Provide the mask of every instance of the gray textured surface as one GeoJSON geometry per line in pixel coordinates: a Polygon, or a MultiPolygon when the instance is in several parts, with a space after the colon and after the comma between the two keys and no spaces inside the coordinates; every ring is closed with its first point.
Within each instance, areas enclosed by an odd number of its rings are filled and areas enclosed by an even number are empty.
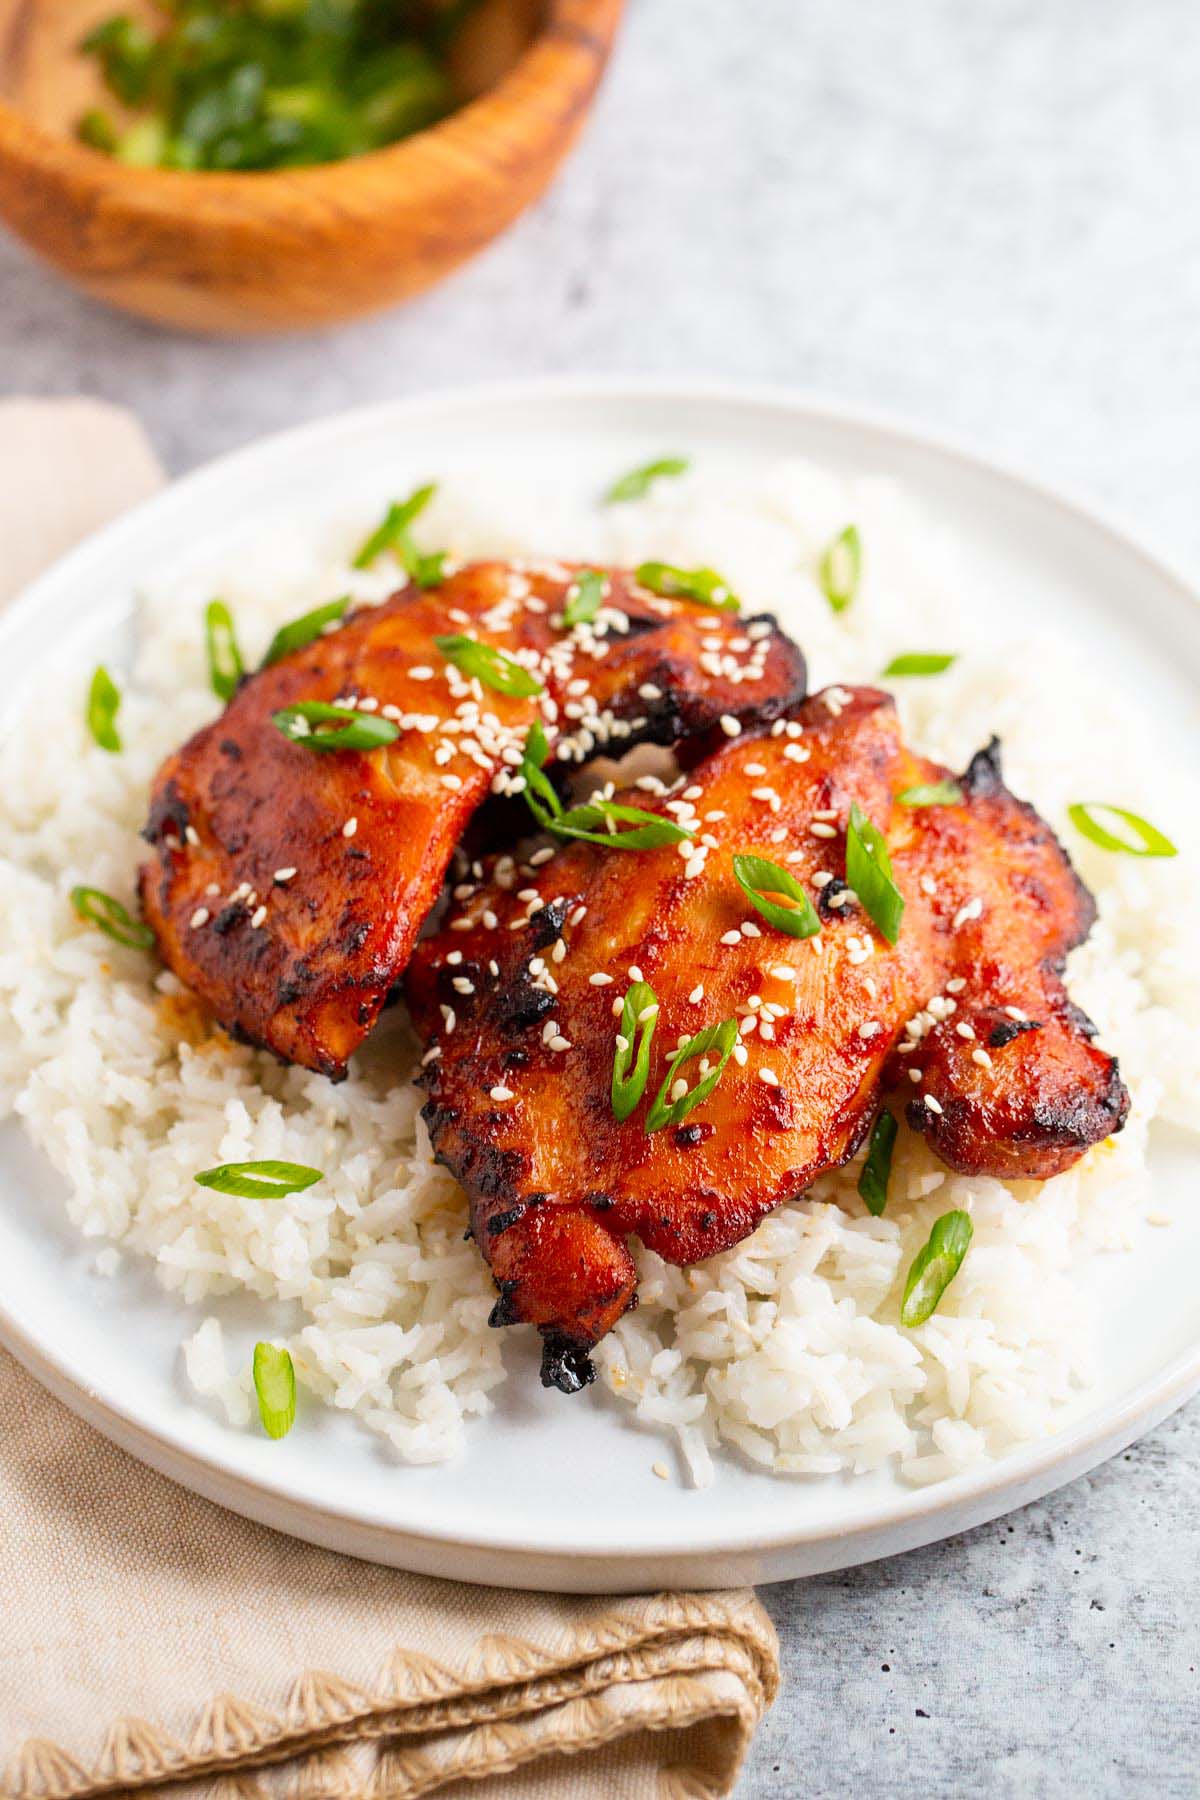
{"type": "MultiPolygon", "coordinates": [[[[1200,567],[1200,12],[1190,0],[802,0],[634,0],[624,41],[588,136],[551,198],[472,268],[407,311],[328,336],[252,346],[195,343],[92,310],[0,242],[0,392],[92,392],[137,406],[173,469],[304,417],[437,383],[556,370],[640,370],[779,380],[920,416],[1120,507],[1175,554],[1200,567]]],[[[1122,1459],[1017,1517],[908,1558],[765,1595],[782,1635],[788,1685],[757,1743],[741,1789],[744,1800],[767,1795],[1180,1795],[1200,1793],[1200,1409],[1193,1407],[1122,1459]]]]}

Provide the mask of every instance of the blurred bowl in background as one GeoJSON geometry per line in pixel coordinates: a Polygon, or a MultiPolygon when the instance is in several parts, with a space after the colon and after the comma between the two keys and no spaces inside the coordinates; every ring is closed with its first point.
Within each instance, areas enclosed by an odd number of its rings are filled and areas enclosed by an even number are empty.
{"type": "Polygon", "coordinates": [[[457,43],[450,73],[464,105],[437,125],[381,150],[344,161],[290,170],[223,174],[133,167],[77,141],[74,123],[98,93],[95,67],[77,51],[84,32],[114,11],[114,0],[0,0],[0,219],[71,282],[96,299],[165,324],[206,332],[241,334],[322,326],[388,306],[433,285],[501,232],[542,192],[585,121],[611,49],[624,0],[486,0],[457,43]]]}

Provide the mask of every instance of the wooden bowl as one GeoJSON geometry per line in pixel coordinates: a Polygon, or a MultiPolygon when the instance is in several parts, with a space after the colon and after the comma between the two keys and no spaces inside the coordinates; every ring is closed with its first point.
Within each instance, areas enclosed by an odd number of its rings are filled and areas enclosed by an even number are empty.
{"type": "Polygon", "coordinates": [[[218,174],[130,168],[78,142],[72,131],[82,108],[98,98],[97,73],[76,48],[87,27],[118,10],[115,0],[0,0],[0,219],[79,288],[105,302],[166,324],[209,332],[250,333],[319,326],[387,306],[430,286],[489,242],[540,194],[583,124],[611,47],[624,0],[489,0],[461,40],[451,75],[466,104],[437,126],[383,150],[347,161],[292,171],[218,174]]]}

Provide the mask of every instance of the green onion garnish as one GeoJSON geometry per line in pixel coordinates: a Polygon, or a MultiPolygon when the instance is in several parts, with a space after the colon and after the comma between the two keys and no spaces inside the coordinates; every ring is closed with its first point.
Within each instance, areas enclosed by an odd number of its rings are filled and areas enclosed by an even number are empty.
{"type": "Polygon", "coordinates": [[[972,1221],[967,1213],[955,1210],[942,1215],[935,1223],[927,1243],[914,1259],[906,1280],[900,1315],[902,1324],[910,1328],[923,1324],[935,1311],[946,1289],[959,1270],[973,1237],[972,1221]]]}
{"type": "Polygon", "coordinates": [[[694,831],[660,815],[600,797],[566,811],[542,766],[548,753],[548,742],[540,721],[535,721],[526,738],[520,772],[526,783],[524,791],[527,804],[541,828],[562,838],[596,843],[607,849],[644,850],[677,843],[694,836],[694,831]],[[623,823],[633,828],[622,832],[616,828],[623,823]]]}
{"type": "Polygon", "coordinates": [[[643,1096],[648,1076],[650,1052],[658,1015],[658,1000],[651,986],[644,982],[635,982],[626,993],[623,1001],[614,1056],[611,1091],[612,1112],[622,1122],[633,1112],[643,1096]]]}
{"type": "Polygon", "coordinates": [[[740,602],[723,577],[713,569],[704,567],[689,570],[656,561],[648,561],[639,565],[635,571],[635,579],[639,585],[665,597],[685,598],[714,609],[737,613],[740,609],[740,602]]]}
{"type": "Polygon", "coordinates": [[[154,933],[148,926],[135,919],[120,901],[101,890],[76,885],[70,892],[70,902],[79,917],[96,926],[117,942],[131,948],[146,950],[152,948],[155,942],[154,933]]]}
{"type": "Polygon", "coordinates": [[[524,666],[494,647],[464,635],[435,636],[434,643],[439,652],[464,674],[477,679],[487,687],[510,696],[529,697],[540,695],[544,690],[543,683],[524,666]]]}
{"type": "Polygon", "coordinates": [[[285,1161],[264,1160],[241,1163],[229,1163],[196,1174],[193,1181],[206,1188],[241,1197],[264,1199],[280,1197],[305,1190],[324,1178],[321,1170],[285,1161]]]}
{"type": "Polygon", "coordinates": [[[690,468],[690,459],[679,456],[666,456],[652,461],[628,472],[613,483],[604,495],[605,502],[610,504],[634,501],[644,497],[656,481],[662,478],[680,476],[690,468]]]}
{"type": "Polygon", "coordinates": [[[214,599],[208,604],[205,614],[205,632],[210,684],[215,695],[224,702],[228,702],[236,691],[243,672],[243,663],[229,608],[222,600],[214,599]]]}
{"type": "Polygon", "coordinates": [[[683,1044],[672,1059],[665,1078],[647,1115],[645,1129],[647,1136],[669,1125],[677,1125],[712,1093],[723,1074],[739,1035],[737,1018],[729,1018],[716,1025],[707,1027],[683,1044]],[[673,1098],[674,1087],[682,1065],[696,1058],[704,1058],[714,1051],[719,1053],[719,1060],[690,1091],[673,1098]]]}
{"type": "Polygon", "coordinates": [[[285,737],[312,750],[323,752],[346,750],[372,751],[394,741],[399,735],[398,725],[376,714],[365,714],[356,710],[313,701],[296,703],[272,714],[272,722],[285,737]],[[334,730],[317,730],[318,726],[333,726],[334,730]]]}
{"type": "Polygon", "coordinates": [[[351,603],[351,596],[340,597],[309,612],[280,628],[270,642],[261,667],[271,667],[285,656],[308,645],[324,634],[329,626],[343,618],[351,603]]]}
{"type": "Polygon", "coordinates": [[[881,1216],[885,1210],[892,1159],[898,1131],[897,1121],[892,1113],[885,1109],[878,1115],[871,1132],[867,1156],[858,1180],[858,1192],[872,1216],[881,1216]]]}
{"type": "Polygon", "coordinates": [[[558,794],[543,767],[549,753],[548,741],[541,720],[535,720],[527,735],[523,749],[520,773],[526,782],[525,793],[526,801],[538,822],[546,829],[551,820],[562,816],[564,809],[558,794]]]}
{"type": "Polygon", "coordinates": [[[259,1342],[255,1347],[253,1358],[253,1378],[262,1424],[269,1438],[279,1439],[287,1435],[294,1423],[296,1408],[296,1386],[294,1366],[289,1352],[266,1342],[259,1342]]]}
{"type": "Polygon", "coordinates": [[[626,850],[647,850],[678,843],[695,835],[693,830],[654,813],[605,799],[596,799],[542,821],[545,829],[559,837],[595,843],[607,849],[626,850]],[[620,824],[630,825],[631,829],[617,830],[620,824]]]}
{"type": "Polygon", "coordinates": [[[928,676],[940,673],[951,667],[957,659],[957,653],[904,653],[894,657],[882,671],[883,678],[902,676],[928,676]]]}
{"type": "Polygon", "coordinates": [[[600,571],[588,569],[580,572],[572,585],[563,613],[563,623],[569,628],[593,621],[602,603],[606,577],[600,571]]]}
{"type": "Polygon", "coordinates": [[[104,665],[98,665],[94,672],[89,691],[86,714],[88,728],[95,742],[107,752],[116,753],[122,750],[122,741],[116,726],[116,719],[121,703],[120,693],[104,665]]]}
{"type": "MultiPolygon", "coordinates": [[[[385,551],[392,550],[415,581],[419,579],[412,564],[426,561],[430,564],[441,561],[441,553],[425,559],[411,542],[410,527],[427,506],[436,491],[436,483],[431,483],[418,488],[404,501],[391,503],[379,526],[368,536],[353,559],[354,569],[366,569],[385,551]]],[[[436,585],[436,580],[423,580],[418,583],[423,586],[436,585]]]]}
{"type": "Polygon", "coordinates": [[[857,527],[852,524],[847,526],[830,544],[821,557],[818,572],[820,587],[835,614],[843,611],[854,601],[860,581],[862,561],[861,544],[857,527]]]}
{"type": "Polygon", "coordinates": [[[934,783],[916,785],[898,793],[896,797],[898,803],[910,808],[935,807],[962,804],[964,797],[963,790],[957,781],[945,779],[934,783]]]}
{"type": "Polygon", "coordinates": [[[897,941],[905,905],[903,897],[895,883],[890,857],[883,833],[852,803],[846,846],[846,879],[866,911],[886,939],[893,944],[897,941]]]}
{"type": "Polygon", "coordinates": [[[1076,828],[1084,837],[1107,851],[1145,857],[1172,857],[1178,854],[1176,846],[1159,830],[1139,815],[1107,803],[1086,802],[1072,804],[1068,809],[1068,815],[1076,828]],[[1135,844],[1107,829],[1093,815],[1098,812],[1108,815],[1124,824],[1140,842],[1135,844]]]}
{"type": "Polygon", "coordinates": [[[791,873],[774,862],[756,855],[743,853],[733,856],[734,874],[740,886],[758,912],[780,931],[797,938],[810,938],[820,931],[820,919],[807,894],[791,873]],[[769,894],[785,895],[793,903],[788,905],[764,897],[769,894]]]}

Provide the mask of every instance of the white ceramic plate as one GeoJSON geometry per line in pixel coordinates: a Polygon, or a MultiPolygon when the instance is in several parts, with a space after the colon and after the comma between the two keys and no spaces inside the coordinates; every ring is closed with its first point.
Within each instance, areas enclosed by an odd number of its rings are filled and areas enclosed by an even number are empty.
{"type": "MultiPolygon", "coordinates": [[[[885,1476],[792,1480],[756,1473],[725,1457],[718,1483],[700,1492],[652,1476],[662,1447],[609,1407],[540,1390],[532,1347],[514,1347],[495,1413],[472,1428],[463,1461],[429,1468],[400,1467],[350,1419],[314,1413],[282,1444],[225,1427],[184,1389],[177,1343],[196,1324],[137,1267],[105,1281],[91,1273],[95,1254],[64,1223],[62,1184],[11,1123],[0,1128],[0,1338],[45,1385],[118,1443],[198,1493],[297,1536],[404,1568],[492,1583],[581,1592],[765,1581],[826,1571],[917,1546],[981,1522],[1051,1490],[1125,1446],[1200,1388],[1200,1208],[1194,1204],[1200,1161],[1178,1136],[1156,1135],[1152,1155],[1162,1208],[1179,1222],[1085,1272],[1109,1308],[1100,1382],[1066,1430],[1024,1452],[932,1488],[914,1491],[885,1476]]],[[[333,505],[389,475],[396,486],[494,462],[552,491],[566,479],[596,490],[613,471],[671,447],[756,465],[799,454],[844,470],[888,472],[961,530],[1031,623],[1052,613],[1066,631],[1078,630],[1114,680],[1136,682],[1154,714],[1163,752],[1194,763],[1200,750],[1200,611],[1184,581],[1095,514],[945,444],[895,425],[770,394],[708,388],[566,381],[450,393],[355,413],[263,443],[193,475],[81,547],[40,580],[0,621],[0,663],[35,680],[39,662],[67,645],[93,660],[127,635],[138,581],[177,561],[181,544],[231,545],[279,512],[333,505]]]]}

